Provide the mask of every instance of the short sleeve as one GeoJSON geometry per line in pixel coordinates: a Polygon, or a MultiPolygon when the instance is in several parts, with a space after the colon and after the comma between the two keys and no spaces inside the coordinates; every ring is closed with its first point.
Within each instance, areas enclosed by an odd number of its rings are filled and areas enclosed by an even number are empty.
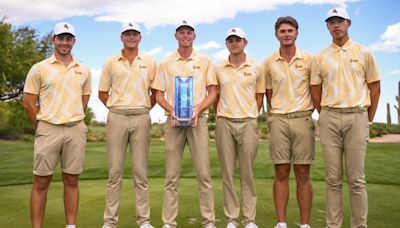
{"type": "Polygon", "coordinates": [[[107,92],[110,90],[111,86],[111,78],[109,66],[109,61],[107,61],[103,66],[102,71],[100,77],[98,90],[100,91],[107,92]]]}
{"type": "Polygon", "coordinates": [[[41,78],[40,80],[41,75],[40,72],[40,68],[38,64],[36,64],[32,66],[27,75],[24,86],[24,92],[34,94],[39,94],[40,90],[41,78]]]}
{"type": "Polygon", "coordinates": [[[206,86],[214,85],[218,85],[218,83],[216,75],[215,69],[210,59],[208,57],[207,60],[206,65],[207,63],[206,70],[206,86]]]}
{"type": "Polygon", "coordinates": [[[156,68],[156,72],[154,76],[154,79],[151,85],[151,88],[154,89],[161,91],[166,91],[165,76],[165,70],[163,66],[163,63],[159,63],[156,68]]]}
{"type": "Polygon", "coordinates": [[[311,85],[318,85],[322,84],[321,66],[321,62],[319,57],[318,56],[314,58],[313,59],[311,65],[310,82],[311,85]]]}
{"type": "Polygon", "coordinates": [[[81,94],[86,95],[90,95],[92,91],[91,83],[92,79],[91,70],[87,67],[85,67],[85,68],[87,72],[87,78],[83,86],[83,93],[81,94]]]}
{"type": "Polygon", "coordinates": [[[374,57],[371,51],[369,50],[367,50],[365,56],[366,54],[365,58],[366,64],[365,62],[366,68],[366,82],[369,83],[375,82],[380,80],[380,76],[376,62],[374,57]]]}
{"type": "Polygon", "coordinates": [[[265,80],[265,85],[266,89],[272,89],[272,81],[270,71],[270,62],[269,58],[265,60],[262,65],[263,67],[263,72],[265,80]]]}
{"type": "Polygon", "coordinates": [[[256,85],[256,93],[263,93],[264,95],[266,88],[265,76],[264,74],[263,65],[261,64],[257,64],[256,69],[257,76],[256,85]]]}

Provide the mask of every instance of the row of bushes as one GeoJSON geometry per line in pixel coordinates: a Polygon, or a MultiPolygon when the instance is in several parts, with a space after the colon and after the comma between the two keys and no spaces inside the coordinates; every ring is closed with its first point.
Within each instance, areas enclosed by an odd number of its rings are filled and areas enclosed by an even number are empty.
{"type": "MultiPolygon", "coordinates": [[[[93,125],[91,125],[88,137],[88,141],[105,141],[106,139],[106,129],[104,124],[100,124],[96,123],[93,125]]],[[[155,139],[161,139],[164,137],[164,133],[165,123],[154,123],[152,124],[151,133],[151,137],[155,139]]],[[[262,140],[263,139],[267,139],[268,137],[268,130],[265,124],[260,124],[259,134],[262,140]]],[[[215,123],[208,123],[209,135],[211,139],[215,139],[215,123]]]]}
{"type": "MultiPolygon", "coordinates": [[[[387,134],[400,134],[400,125],[389,125],[382,123],[374,123],[370,128],[370,137],[372,138],[376,137],[380,137],[387,134]]],[[[92,126],[88,137],[88,141],[106,141],[105,133],[105,129],[104,125],[92,126]]],[[[153,123],[151,131],[151,137],[154,138],[159,139],[163,138],[164,134],[164,130],[165,124],[163,123],[153,123]]],[[[264,121],[259,124],[259,134],[261,139],[269,139],[269,131],[264,121]]],[[[215,123],[208,123],[209,134],[211,139],[215,139],[215,123]]],[[[316,123],[316,128],[318,133],[318,127],[316,123]]]]}
{"type": "MultiPolygon", "coordinates": [[[[382,123],[374,123],[370,128],[370,138],[379,137],[388,134],[400,134],[400,126],[396,124],[394,125],[389,125],[382,123]]],[[[29,127],[25,131],[21,131],[14,130],[7,128],[9,129],[0,129],[0,138],[4,139],[13,140],[19,139],[26,140],[33,140],[33,133],[29,127]]],[[[93,121],[90,125],[89,129],[88,141],[106,141],[106,130],[105,123],[101,122],[93,121]]],[[[151,137],[155,139],[161,139],[164,137],[164,133],[165,123],[153,123],[151,130],[151,137]]],[[[269,139],[269,131],[265,122],[266,121],[259,121],[259,134],[261,139],[269,139]]],[[[215,139],[215,123],[208,122],[209,135],[211,139],[215,139]]],[[[318,128],[317,123],[315,125],[318,133],[318,128]]]]}
{"type": "Polygon", "coordinates": [[[370,134],[370,138],[376,137],[380,137],[387,134],[400,134],[400,125],[396,124],[389,125],[384,123],[374,123],[370,128],[369,132],[370,134]]]}

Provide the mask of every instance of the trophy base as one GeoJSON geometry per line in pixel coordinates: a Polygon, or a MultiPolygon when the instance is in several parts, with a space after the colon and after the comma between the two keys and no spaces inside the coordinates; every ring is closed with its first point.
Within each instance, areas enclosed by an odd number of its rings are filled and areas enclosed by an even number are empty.
{"type": "Polygon", "coordinates": [[[179,126],[186,127],[191,125],[191,119],[189,118],[178,118],[177,121],[177,126],[179,126]]]}

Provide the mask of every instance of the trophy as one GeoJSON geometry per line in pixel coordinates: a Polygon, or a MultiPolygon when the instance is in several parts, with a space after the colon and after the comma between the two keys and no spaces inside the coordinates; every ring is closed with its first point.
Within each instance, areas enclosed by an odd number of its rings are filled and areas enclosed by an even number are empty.
{"type": "Polygon", "coordinates": [[[190,126],[191,124],[191,119],[193,112],[193,76],[185,77],[176,76],[175,79],[175,105],[174,110],[177,117],[177,126],[190,126]]]}

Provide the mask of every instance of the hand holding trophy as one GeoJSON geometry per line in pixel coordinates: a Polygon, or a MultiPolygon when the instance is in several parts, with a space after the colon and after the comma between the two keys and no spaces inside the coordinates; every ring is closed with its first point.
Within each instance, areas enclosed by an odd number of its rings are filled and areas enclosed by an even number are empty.
{"type": "MultiPolygon", "coordinates": [[[[186,127],[188,126],[192,126],[193,109],[193,76],[184,77],[176,76],[175,79],[175,108],[174,106],[175,115],[171,115],[171,125],[186,127]],[[176,124],[172,123],[172,122],[176,122],[176,124]]],[[[195,118],[195,122],[197,125],[197,118],[195,118]]]]}

